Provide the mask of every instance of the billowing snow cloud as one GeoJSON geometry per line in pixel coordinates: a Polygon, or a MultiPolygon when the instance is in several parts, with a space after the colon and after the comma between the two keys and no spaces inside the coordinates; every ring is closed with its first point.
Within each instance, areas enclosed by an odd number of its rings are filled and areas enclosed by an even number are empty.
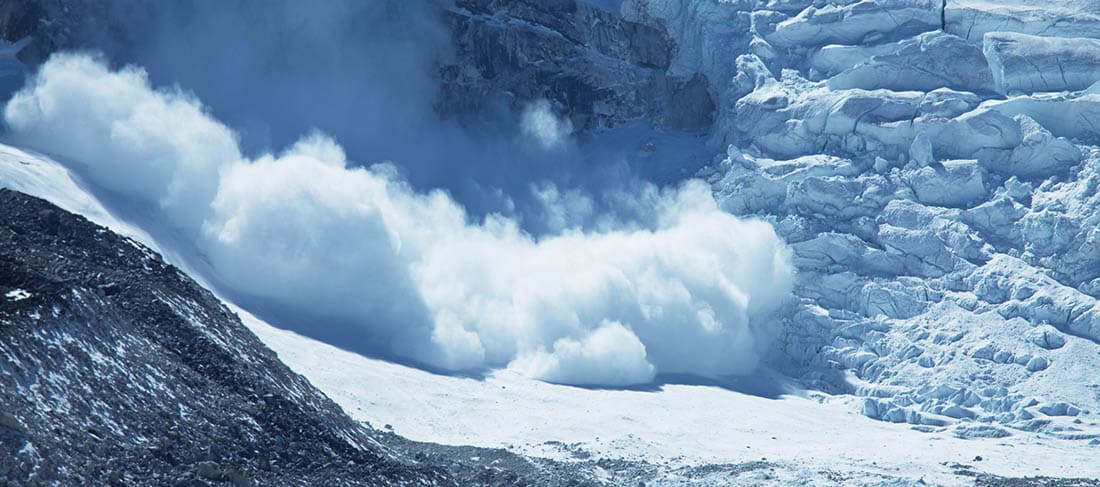
{"type": "Polygon", "coordinates": [[[573,129],[572,123],[569,119],[557,116],[553,111],[548,100],[539,100],[527,106],[522,114],[521,123],[522,132],[545,149],[552,149],[562,146],[567,140],[573,129]]]}
{"type": "Polygon", "coordinates": [[[131,193],[158,204],[181,224],[194,225],[201,216],[193,212],[209,203],[217,189],[219,168],[239,161],[241,157],[234,133],[206,114],[198,100],[178,90],[151,91],[145,71],[131,67],[112,72],[101,61],[86,55],[60,55],[50,59],[25,89],[15,94],[5,109],[5,120],[21,142],[90,166],[89,176],[99,185],[115,191],[131,193]]]}
{"type": "Polygon", "coordinates": [[[169,224],[184,232],[210,261],[215,279],[235,292],[264,299],[316,319],[317,326],[362,326],[384,350],[450,371],[510,367],[541,379],[572,384],[622,385],[649,382],[657,373],[734,374],[754,370],[772,311],[789,295],[792,272],[783,243],[765,222],[739,219],[719,210],[706,184],[692,180],[675,189],[651,190],[651,220],[643,224],[602,226],[599,231],[583,231],[566,220],[577,211],[560,211],[557,233],[536,238],[523,231],[516,221],[495,214],[476,222],[446,192],[418,192],[400,179],[394,166],[355,167],[332,138],[312,133],[283,152],[250,160],[242,157],[233,132],[207,114],[197,100],[176,90],[154,90],[140,68],[111,71],[99,61],[84,55],[58,55],[45,64],[38,75],[6,105],[3,115],[16,141],[74,160],[95,183],[160,206],[169,224]]]}
{"type": "Polygon", "coordinates": [[[512,367],[529,375],[551,382],[584,385],[628,385],[648,382],[654,377],[654,368],[647,360],[646,348],[636,335],[619,322],[608,322],[595,329],[582,339],[564,338],[556,340],[551,351],[541,350],[524,355],[513,362],[512,367]]]}

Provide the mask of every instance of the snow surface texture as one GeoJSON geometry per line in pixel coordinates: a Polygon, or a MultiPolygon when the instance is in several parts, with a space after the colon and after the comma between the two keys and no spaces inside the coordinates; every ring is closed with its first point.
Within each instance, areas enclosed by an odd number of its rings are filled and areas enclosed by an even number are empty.
{"type": "MultiPolygon", "coordinates": [[[[650,382],[657,372],[714,375],[752,372],[773,331],[767,329],[767,317],[789,294],[792,273],[784,246],[767,223],[736,218],[719,209],[707,186],[697,179],[666,191],[651,187],[636,198],[638,208],[649,208],[655,224],[649,227],[618,225],[594,233],[574,230],[536,239],[521,231],[516,222],[493,214],[481,222],[470,222],[463,209],[442,192],[416,193],[401,181],[392,165],[353,168],[336,142],[319,134],[309,135],[281,154],[246,161],[231,130],[208,115],[196,99],[178,90],[154,90],[138,67],[113,71],[87,55],[55,55],[7,105],[3,115],[16,141],[69,159],[93,183],[160,208],[170,225],[187,236],[212,265],[212,279],[236,293],[264,298],[326,321],[365,327],[384,350],[442,369],[464,371],[509,366],[541,379],[576,384],[622,385],[650,382]]],[[[541,143],[559,143],[569,130],[546,106],[534,106],[530,134],[541,143]]]]}
{"type": "Polygon", "coordinates": [[[1100,200],[1095,189],[1100,182],[1100,95],[1096,40],[1079,38],[1100,29],[1095,2],[948,1],[945,32],[940,30],[940,2],[876,0],[816,2],[771,2],[760,10],[751,2],[686,2],[666,0],[632,0],[624,3],[623,15],[643,21],[665,23],[680,44],[675,65],[708,65],[713,58],[735,61],[732,76],[711,78],[722,103],[714,139],[728,154],[709,174],[721,207],[737,215],[767,218],[793,250],[798,304],[785,319],[785,330],[769,363],[818,389],[863,395],[863,415],[927,430],[950,429],[960,436],[1007,436],[1023,431],[1044,431],[1060,437],[1100,443],[1095,413],[1100,412],[1100,246],[1100,200]],[[741,32],[734,23],[711,22],[701,17],[750,19],[752,28],[741,32]]]}
{"type": "MultiPolygon", "coordinates": [[[[617,459],[651,462],[659,474],[645,485],[678,486],[701,485],[974,485],[976,471],[1008,477],[1067,476],[1094,478],[1100,475],[1100,465],[1095,460],[1095,449],[1077,441],[1030,435],[996,438],[961,437],[954,430],[923,433],[909,429],[906,425],[881,422],[859,415],[860,401],[852,396],[815,394],[776,397],[706,384],[670,384],[649,391],[581,388],[537,382],[505,369],[485,379],[445,377],[344,351],[271,326],[240,310],[242,320],[293,369],[301,372],[353,417],[377,426],[390,425],[397,434],[419,441],[503,448],[533,456],[573,462],[578,470],[592,463],[614,465],[617,459]],[[679,474],[683,466],[701,466],[716,473],[713,477],[679,474]],[[742,464],[750,462],[761,468],[755,471],[742,464]]],[[[995,430],[984,424],[974,424],[969,431],[984,433],[995,430]]],[[[609,485],[637,485],[611,477],[609,485]]]]}

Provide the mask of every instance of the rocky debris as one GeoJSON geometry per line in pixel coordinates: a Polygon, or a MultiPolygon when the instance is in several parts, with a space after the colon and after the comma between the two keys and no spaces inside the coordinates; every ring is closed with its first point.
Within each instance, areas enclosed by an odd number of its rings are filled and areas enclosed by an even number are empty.
{"type": "Polygon", "coordinates": [[[1076,478],[1028,477],[1015,478],[1003,477],[985,474],[975,475],[974,485],[977,487],[1089,487],[1100,485],[1100,481],[1094,479],[1076,478]]]}

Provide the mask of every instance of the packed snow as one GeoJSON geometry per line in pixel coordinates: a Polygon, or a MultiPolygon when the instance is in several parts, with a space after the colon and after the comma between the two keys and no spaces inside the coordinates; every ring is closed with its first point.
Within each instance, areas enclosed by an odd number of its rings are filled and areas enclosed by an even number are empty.
{"type": "Polygon", "coordinates": [[[579,461],[591,458],[645,460],[672,472],[678,466],[769,461],[778,465],[769,477],[743,480],[755,485],[804,483],[830,485],[844,478],[850,485],[911,485],[921,481],[933,485],[973,485],[973,472],[1018,477],[1042,475],[1092,477],[1100,475],[1094,449],[1079,442],[1035,434],[978,438],[985,424],[972,424],[973,435],[946,431],[926,433],[860,416],[862,404],[853,397],[794,392],[781,378],[764,376],[759,383],[667,383],[650,389],[628,390],[582,388],[537,382],[513,371],[500,371],[484,379],[447,377],[355,354],[271,326],[241,310],[245,323],[293,369],[300,372],[357,419],[419,441],[480,445],[565,461],[579,461]]]}

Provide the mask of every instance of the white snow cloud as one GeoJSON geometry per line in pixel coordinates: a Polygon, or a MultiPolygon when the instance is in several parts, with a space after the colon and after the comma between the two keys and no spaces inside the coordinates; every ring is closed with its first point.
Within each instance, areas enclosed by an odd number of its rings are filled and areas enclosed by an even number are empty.
{"type": "Polygon", "coordinates": [[[533,377],[550,382],[581,385],[630,385],[650,382],[654,377],[655,369],[647,360],[646,348],[636,335],[619,322],[607,322],[581,339],[561,338],[554,343],[552,352],[541,350],[525,354],[514,361],[510,366],[533,377]]]}
{"type": "Polygon", "coordinates": [[[24,144],[42,148],[63,157],[89,166],[88,176],[107,189],[134,194],[156,203],[181,223],[195,225],[203,215],[191,213],[212,199],[217,189],[219,168],[241,160],[234,132],[206,114],[198,100],[178,90],[152,91],[144,70],[131,67],[111,72],[102,61],[88,55],[55,55],[23,91],[17,92],[5,107],[4,116],[9,127],[24,144]]]}
{"type": "MultiPolygon", "coordinates": [[[[575,212],[589,216],[586,207],[558,214],[557,233],[536,238],[523,231],[516,221],[496,214],[476,222],[444,191],[418,192],[397,176],[394,166],[354,167],[336,142],[320,134],[310,134],[283,152],[250,160],[242,157],[233,132],[207,114],[198,101],[176,90],[153,90],[140,68],[111,71],[99,61],[81,54],[54,57],[4,109],[4,118],[17,141],[86,165],[84,170],[97,184],[161,206],[169,223],[184,231],[211,263],[215,279],[236,292],[257,297],[317,318],[314,323],[352,323],[365,329],[383,350],[449,370],[511,367],[538,378],[562,383],[620,385],[647,382],[660,372],[714,375],[750,372],[754,368],[769,325],[768,313],[789,296],[792,272],[785,247],[768,223],[739,219],[719,210],[706,184],[693,180],[670,190],[646,190],[653,220],[642,224],[601,226],[598,231],[583,231],[569,221],[575,212]]],[[[547,200],[560,199],[544,186],[547,200]]]]}
{"type": "Polygon", "coordinates": [[[524,134],[535,141],[545,149],[552,149],[562,146],[568,139],[573,130],[572,122],[567,118],[557,116],[553,111],[550,104],[547,100],[538,100],[528,105],[523,112],[521,120],[521,128],[524,134]]]}

